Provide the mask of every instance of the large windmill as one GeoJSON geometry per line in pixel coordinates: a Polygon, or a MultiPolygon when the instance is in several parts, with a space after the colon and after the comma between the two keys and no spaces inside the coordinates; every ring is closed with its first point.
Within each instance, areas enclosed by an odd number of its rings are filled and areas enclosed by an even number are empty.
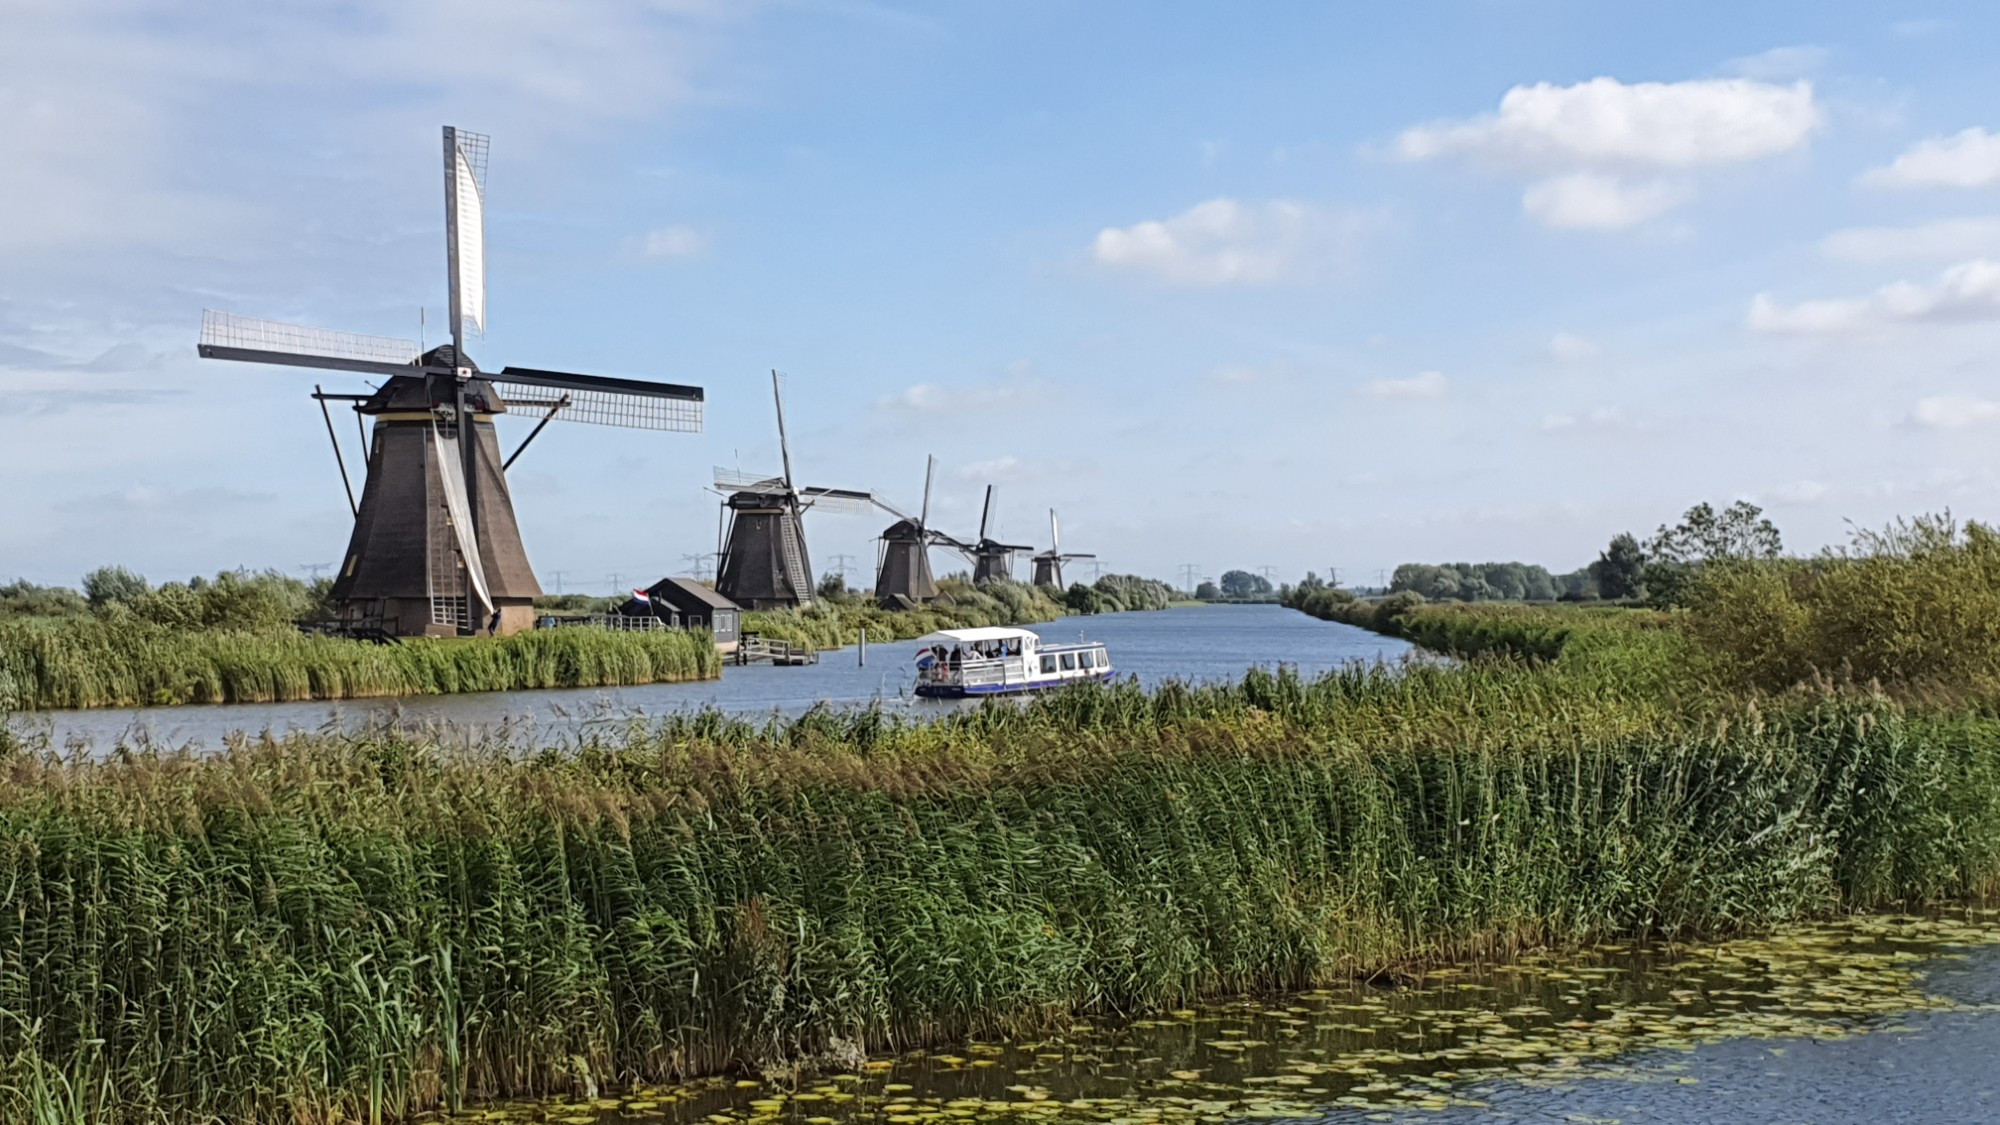
{"type": "Polygon", "coordinates": [[[761,475],[720,468],[715,469],[714,484],[726,493],[724,508],[730,519],[719,550],[716,591],[747,610],[810,607],[816,594],[801,520],[805,511],[867,512],[874,500],[868,491],[812,487],[801,489],[794,486],[783,408],[780,374],[772,371],[783,474],[761,475]]]}
{"type": "Polygon", "coordinates": [[[927,526],[936,457],[928,457],[921,513],[914,518],[878,498],[876,504],[899,519],[879,536],[877,576],[874,591],[878,605],[888,609],[913,608],[936,600],[939,592],[930,564],[928,550],[934,544],[950,546],[969,554],[973,548],[927,526]]]}
{"type": "Polygon", "coordinates": [[[322,404],[343,400],[374,423],[366,451],[367,474],[349,545],[331,591],[343,625],[400,636],[517,631],[533,623],[532,599],[542,593],[523,548],[504,472],[550,420],[682,432],[701,429],[704,391],[697,387],[515,367],[484,374],[465,352],[465,336],[486,326],[483,209],[488,137],[445,126],[443,140],[451,343],[423,351],[417,342],[286,324],[206,310],[198,352],[203,357],[343,371],[386,378],[370,394],[313,394],[322,404]],[[503,462],[493,418],[511,409],[540,412],[539,424],[503,462]]]}
{"type": "Polygon", "coordinates": [[[976,585],[997,581],[1013,581],[1013,561],[1016,552],[1033,550],[1032,545],[1003,543],[991,537],[989,531],[996,487],[989,484],[986,489],[978,538],[971,553],[974,565],[973,578],[976,585]]]}
{"type": "Polygon", "coordinates": [[[1064,553],[1060,548],[1059,527],[1055,510],[1050,509],[1051,549],[1032,556],[1034,564],[1034,584],[1038,586],[1053,586],[1060,590],[1064,588],[1062,568],[1064,562],[1083,559],[1094,559],[1095,555],[1091,553],[1064,553]]]}

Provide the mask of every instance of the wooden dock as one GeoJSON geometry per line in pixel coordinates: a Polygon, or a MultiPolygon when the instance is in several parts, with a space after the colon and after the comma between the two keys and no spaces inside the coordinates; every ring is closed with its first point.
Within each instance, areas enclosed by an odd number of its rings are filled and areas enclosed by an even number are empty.
{"type": "Polygon", "coordinates": [[[809,646],[747,634],[739,644],[733,656],[734,663],[739,665],[758,664],[770,664],[778,666],[804,666],[818,663],[818,652],[809,646]]]}

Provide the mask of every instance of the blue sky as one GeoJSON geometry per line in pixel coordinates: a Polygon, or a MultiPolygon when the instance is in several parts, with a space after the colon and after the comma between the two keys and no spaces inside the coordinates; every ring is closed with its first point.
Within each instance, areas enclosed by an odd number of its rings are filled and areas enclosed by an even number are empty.
{"type": "MultiPolygon", "coordinates": [[[[488,194],[489,330],[476,359],[700,383],[710,395],[703,435],[553,428],[514,471],[515,504],[544,585],[592,589],[673,571],[716,544],[711,465],[775,466],[767,370],[784,369],[800,477],[917,504],[926,453],[940,457],[935,523],[970,536],[985,483],[998,482],[1003,533],[1039,544],[1057,507],[1067,548],[1097,551],[1111,568],[1172,577],[1181,565],[1340,569],[1361,582],[1402,561],[1513,557],[1573,569],[1621,530],[1647,531],[1699,500],[1754,499],[1806,550],[1902,513],[1993,514],[2000,415],[2000,135],[1991,5],[1680,4],[1653,14],[1625,5],[1543,2],[1329,4],[441,3],[155,4],[134,0],[7,0],[0,11],[0,477],[0,576],[69,582],[99,562],[123,561],[154,577],[333,561],[346,541],[348,512],[305,373],[198,361],[192,347],[203,307],[403,337],[444,304],[437,127],[447,122],[494,135],[488,194]]],[[[871,562],[880,519],[827,515],[808,528],[821,567],[837,552],[871,562]]]]}

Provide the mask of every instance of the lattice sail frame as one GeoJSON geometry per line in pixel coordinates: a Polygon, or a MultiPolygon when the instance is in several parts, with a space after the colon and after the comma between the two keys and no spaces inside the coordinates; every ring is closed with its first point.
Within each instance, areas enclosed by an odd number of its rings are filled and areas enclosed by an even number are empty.
{"type": "Polygon", "coordinates": [[[704,418],[703,401],[674,397],[661,397],[577,388],[560,388],[507,381],[503,373],[479,376],[490,382],[506,401],[546,401],[552,396],[567,398],[569,403],[557,409],[554,420],[669,432],[701,432],[704,418]]]}
{"type": "Polygon", "coordinates": [[[737,490],[782,490],[784,486],[783,477],[777,474],[758,474],[718,466],[713,469],[713,484],[718,488],[737,490]]]}
{"type": "Polygon", "coordinates": [[[411,365],[420,358],[420,345],[415,341],[299,325],[209,309],[203,311],[201,346],[263,351],[303,357],[345,359],[368,363],[411,365]]]}

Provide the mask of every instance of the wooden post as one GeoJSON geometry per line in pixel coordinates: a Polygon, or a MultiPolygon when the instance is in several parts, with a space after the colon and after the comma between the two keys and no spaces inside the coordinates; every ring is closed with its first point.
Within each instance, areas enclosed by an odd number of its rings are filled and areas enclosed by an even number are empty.
{"type": "Polygon", "coordinates": [[[858,648],[858,665],[865,667],[867,655],[867,634],[865,626],[860,629],[858,648]]]}

